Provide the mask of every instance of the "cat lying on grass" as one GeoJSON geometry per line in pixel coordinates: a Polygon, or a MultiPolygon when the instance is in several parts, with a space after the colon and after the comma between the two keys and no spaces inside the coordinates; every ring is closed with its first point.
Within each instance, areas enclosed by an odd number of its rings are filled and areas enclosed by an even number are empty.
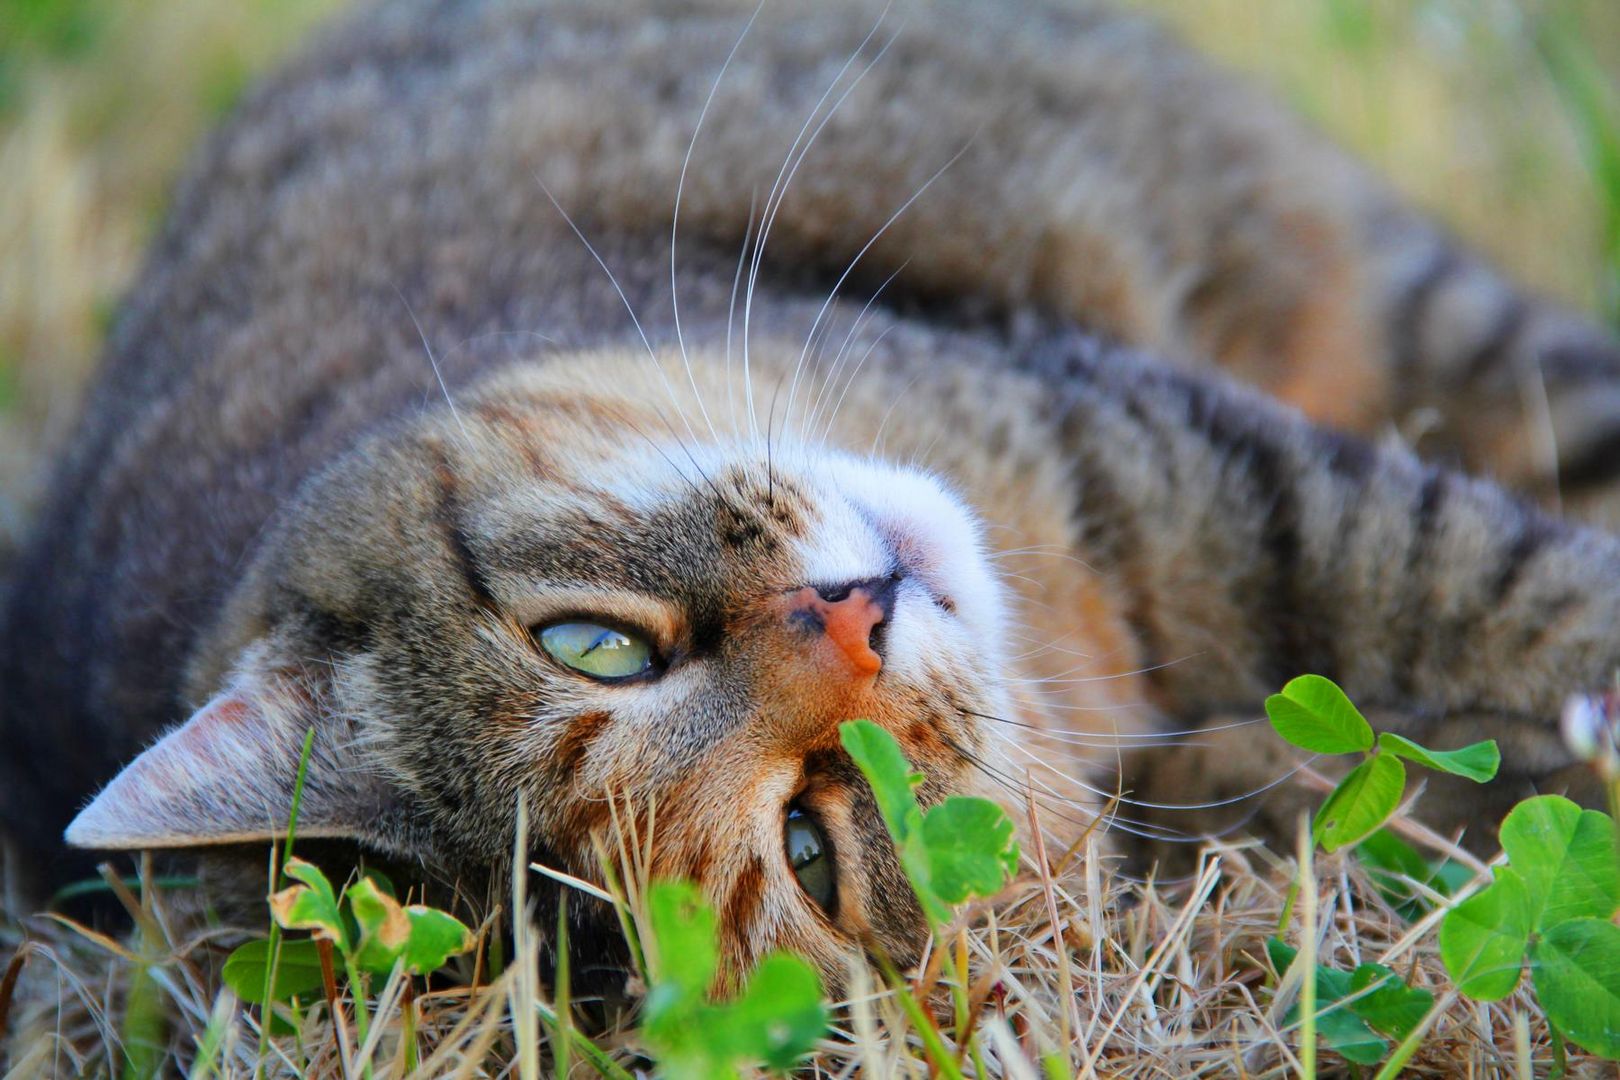
{"type": "MultiPolygon", "coordinates": [[[[1555,723],[1567,693],[1606,684],[1620,660],[1620,542],[1578,519],[1608,519],[1620,460],[1620,345],[1582,320],[1523,294],[1289,119],[1138,20],[1099,8],[920,7],[911,19],[866,4],[654,9],[409,2],[366,12],[260,87],[200,154],[115,328],[104,367],[10,588],[0,652],[0,810],[12,871],[36,897],[82,869],[60,842],[90,850],[247,848],[262,893],[263,847],[285,830],[303,734],[314,728],[299,833],[383,855],[444,889],[501,897],[521,797],[536,861],[589,880],[630,819],[652,833],[651,872],[694,880],[718,913],[721,964],[738,977],[773,947],[796,950],[836,983],[852,950],[880,948],[902,966],[919,959],[929,934],[869,787],[838,742],[838,724],[863,717],[886,729],[925,776],[923,806],[962,792],[1039,810],[1048,848],[1061,853],[1096,823],[1152,841],[1196,839],[1204,810],[1270,786],[1287,766],[1230,727],[1200,754],[1150,752],[1168,733],[1244,714],[1295,673],[1321,671],[1438,747],[1496,737],[1518,787],[1575,784],[1555,723]],[[1365,440],[1417,407],[1439,410],[1433,449],[1491,482],[1365,440]],[[1524,365],[1538,372],[1561,458],[1547,475],[1520,397],[1524,365]],[[1553,517],[1523,499],[1557,483],[1570,516],[1553,517]]],[[[619,924],[605,904],[573,903],[571,941],[593,963],[618,957],[619,924]]]]}

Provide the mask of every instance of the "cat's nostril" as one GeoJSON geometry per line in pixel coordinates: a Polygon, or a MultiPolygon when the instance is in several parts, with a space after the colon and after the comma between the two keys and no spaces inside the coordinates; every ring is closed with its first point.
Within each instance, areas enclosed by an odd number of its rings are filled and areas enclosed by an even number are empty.
{"type": "Polygon", "coordinates": [[[816,591],[821,599],[829,603],[837,603],[847,599],[859,583],[850,583],[840,586],[816,587],[816,591]]]}
{"type": "Polygon", "coordinates": [[[861,590],[869,600],[879,606],[882,614],[876,626],[881,626],[892,617],[896,590],[903,575],[899,570],[886,575],[853,581],[834,586],[815,586],[815,593],[828,604],[838,604],[848,600],[856,590],[861,590]]]}
{"type": "Polygon", "coordinates": [[[853,581],[834,586],[814,586],[801,589],[790,603],[789,620],[816,636],[825,634],[838,648],[859,675],[875,675],[882,665],[887,625],[892,616],[900,573],[853,581]]]}

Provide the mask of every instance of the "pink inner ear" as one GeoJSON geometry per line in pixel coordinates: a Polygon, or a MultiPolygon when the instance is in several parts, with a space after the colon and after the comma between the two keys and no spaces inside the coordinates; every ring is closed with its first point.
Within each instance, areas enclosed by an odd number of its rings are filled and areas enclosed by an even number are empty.
{"type": "Polygon", "coordinates": [[[219,736],[213,729],[223,726],[234,726],[260,721],[260,716],[249,702],[242,698],[221,696],[213,699],[177,729],[172,729],[163,741],[173,739],[177,742],[176,751],[196,754],[207,753],[211,742],[219,736]]]}
{"type": "MultiPolygon", "coordinates": [[[[325,726],[311,696],[288,680],[245,671],[229,687],[125,767],[73,821],[65,837],[74,846],[107,849],[165,848],[264,840],[285,834],[304,732],[316,723],[321,751],[311,756],[299,826],[302,835],[355,835],[357,817],[342,815],[332,796],[345,789],[325,781],[346,771],[331,754],[331,731],[323,741],[318,730],[325,726]]],[[[358,786],[351,776],[348,791],[358,786]]]]}

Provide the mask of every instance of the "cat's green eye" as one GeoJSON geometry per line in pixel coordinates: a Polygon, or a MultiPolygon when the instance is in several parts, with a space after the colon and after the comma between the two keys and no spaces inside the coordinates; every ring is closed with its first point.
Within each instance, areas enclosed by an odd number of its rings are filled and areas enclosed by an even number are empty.
{"type": "Polygon", "coordinates": [[[562,665],[592,678],[608,681],[624,679],[643,674],[652,669],[654,658],[652,648],[645,640],[610,627],[588,622],[560,622],[541,628],[537,635],[542,648],[562,665]]]}
{"type": "Polygon", "coordinates": [[[805,893],[819,906],[830,914],[833,910],[836,888],[833,857],[830,845],[818,823],[802,810],[795,807],[789,809],[785,823],[784,840],[788,861],[805,893]]]}

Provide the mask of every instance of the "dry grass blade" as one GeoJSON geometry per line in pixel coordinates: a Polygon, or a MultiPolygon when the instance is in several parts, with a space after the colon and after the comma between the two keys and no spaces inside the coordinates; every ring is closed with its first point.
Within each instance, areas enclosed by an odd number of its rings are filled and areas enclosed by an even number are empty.
{"type": "Polygon", "coordinates": [[[9,1029],[10,1014],[16,986],[31,949],[30,944],[24,943],[15,950],[7,963],[4,974],[0,979],[0,1046],[4,1046],[9,1029]]]}

